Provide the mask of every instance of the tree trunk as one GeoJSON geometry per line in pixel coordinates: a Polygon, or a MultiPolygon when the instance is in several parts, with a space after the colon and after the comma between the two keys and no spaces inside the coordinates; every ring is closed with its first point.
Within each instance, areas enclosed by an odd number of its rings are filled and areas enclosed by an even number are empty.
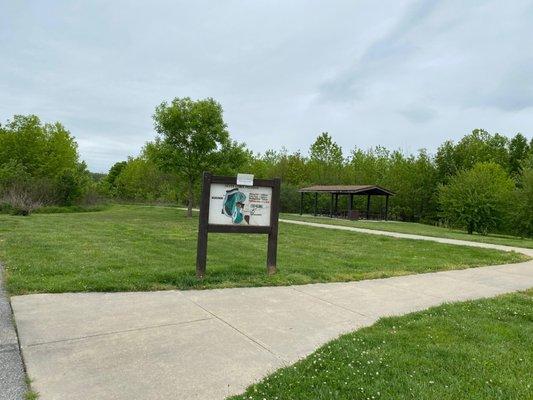
{"type": "Polygon", "coordinates": [[[191,179],[189,179],[188,188],[188,202],[187,213],[187,217],[192,217],[192,212],[194,196],[193,189],[193,180],[191,179]]]}

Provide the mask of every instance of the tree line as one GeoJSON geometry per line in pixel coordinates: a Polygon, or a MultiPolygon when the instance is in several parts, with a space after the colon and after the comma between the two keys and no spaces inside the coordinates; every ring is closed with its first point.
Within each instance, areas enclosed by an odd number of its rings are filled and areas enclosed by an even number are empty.
{"type": "MultiPolygon", "coordinates": [[[[232,140],[225,124],[221,105],[213,99],[196,100],[177,98],[156,107],[153,117],[156,137],[142,148],[140,155],[114,164],[105,176],[91,175],[79,158],[74,140],[61,124],[42,124],[36,116],[17,116],[0,128],[0,186],[5,204],[12,202],[13,193],[21,192],[21,188],[33,187],[28,197],[41,198],[40,203],[73,204],[103,197],[119,201],[186,203],[190,211],[198,203],[202,171],[230,175],[243,171],[264,178],[278,177],[282,179],[282,212],[298,212],[300,204],[299,188],[316,184],[338,184],[351,185],[376,184],[396,192],[390,200],[390,215],[398,220],[440,224],[480,233],[497,232],[533,236],[533,140],[518,132],[513,138],[476,128],[457,142],[445,141],[433,155],[422,149],[413,155],[383,147],[342,149],[326,131],[318,135],[306,154],[282,149],[254,153],[243,144],[232,140]]],[[[329,197],[319,198],[318,210],[329,210],[329,197]]],[[[379,200],[372,203],[373,211],[379,212],[385,203],[379,200]]],[[[309,211],[311,206],[309,197],[304,205],[309,211]]],[[[345,200],[341,198],[340,207],[346,207],[345,200]]],[[[356,202],[355,207],[365,207],[356,202]]]]}

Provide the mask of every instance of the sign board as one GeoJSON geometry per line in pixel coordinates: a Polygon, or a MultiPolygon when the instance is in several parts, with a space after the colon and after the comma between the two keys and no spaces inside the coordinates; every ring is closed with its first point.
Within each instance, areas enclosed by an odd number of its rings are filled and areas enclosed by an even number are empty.
{"type": "Polygon", "coordinates": [[[233,233],[257,233],[268,234],[267,257],[267,270],[270,275],[276,272],[277,241],[280,194],[280,179],[254,179],[252,175],[240,174],[239,178],[233,177],[214,176],[204,171],[199,222],[196,272],[198,277],[204,277],[206,269],[208,232],[233,233]],[[240,175],[247,175],[242,180],[240,175]],[[244,182],[252,185],[242,184],[244,182]]]}
{"type": "Polygon", "coordinates": [[[226,225],[233,225],[270,226],[270,221],[272,197],[272,187],[247,186],[216,183],[211,183],[209,205],[209,216],[208,220],[209,224],[226,225]]]}
{"type": "Polygon", "coordinates": [[[253,186],[253,182],[254,176],[253,174],[237,174],[237,185],[252,186],[253,186]]]}

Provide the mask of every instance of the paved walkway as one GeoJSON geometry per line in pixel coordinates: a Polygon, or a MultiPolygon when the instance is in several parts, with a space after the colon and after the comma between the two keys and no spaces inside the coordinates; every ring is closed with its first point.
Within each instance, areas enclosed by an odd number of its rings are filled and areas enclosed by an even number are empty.
{"type": "MultiPolygon", "coordinates": [[[[41,400],[170,399],[222,399],[229,395],[241,392],[245,387],[278,368],[292,363],[340,334],[370,325],[383,316],[404,314],[447,302],[487,297],[533,287],[533,260],[523,263],[346,283],[313,284],[300,286],[184,291],[113,293],[44,294],[12,297],[12,301],[27,369],[41,400]]],[[[387,232],[369,231],[368,233],[403,237],[410,236],[387,232]]],[[[423,238],[429,240],[457,243],[449,239],[423,238]]],[[[479,243],[466,244],[483,247],[500,247],[479,243]]],[[[516,249],[532,256],[533,250],[516,249]]],[[[343,229],[347,227],[336,226],[331,229],[343,229]]]]}
{"type": "Polygon", "coordinates": [[[0,367],[0,400],[23,400],[27,389],[25,381],[25,374],[19,348],[16,331],[13,322],[13,318],[10,304],[3,287],[3,265],[0,263],[0,367]]]}
{"type": "Polygon", "coordinates": [[[513,251],[533,257],[533,249],[522,248],[495,244],[469,241],[456,239],[444,238],[411,234],[385,231],[371,229],[337,225],[333,225],[325,223],[315,223],[311,222],[285,219],[280,219],[280,222],[330,229],[342,230],[362,233],[408,239],[430,241],[448,244],[460,245],[474,247],[496,249],[504,251],[513,251]]]}

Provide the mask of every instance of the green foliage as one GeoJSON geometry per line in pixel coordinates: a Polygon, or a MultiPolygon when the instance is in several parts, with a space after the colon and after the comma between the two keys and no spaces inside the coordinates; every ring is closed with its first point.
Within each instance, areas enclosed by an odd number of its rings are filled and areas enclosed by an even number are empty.
{"type": "Polygon", "coordinates": [[[236,171],[246,160],[248,154],[243,146],[231,141],[222,116],[223,111],[221,105],[211,98],[194,101],[189,98],[175,98],[171,103],[163,102],[156,109],[153,117],[155,129],[159,135],[153,143],[148,144],[146,150],[148,155],[164,170],[174,172],[187,183],[188,211],[191,217],[194,200],[195,186],[200,179],[202,171],[236,171]]]}
{"type": "MultiPolygon", "coordinates": [[[[436,155],[432,156],[424,150],[420,150],[416,155],[406,155],[399,151],[390,151],[382,147],[378,147],[365,150],[354,148],[347,159],[343,159],[342,150],[327,133],[321,133],[309,150],[310,157],[302,156],[301,152],[288,153],[286,149],[279,151],[269,150],[262,154],[250,155],[245,169],[259,177],[281,177],[283,185],[282,190],[282,209],[286,212],[298,212],[301,203],[296,189],[315,184],[377,184],[396,192],[391,199],[389,217],[406,221],[438,222],[440,209],[439,196],[439,186],[447,184],[458,172],[471,169],[478,162],[491,162],[497,164],[520,186],[522,169],[533,166],[533,153],[523,135],[519,134],[510,140],[498,134],[493,135],[483,130],[475,130],[455,144],[450,141],[444,143],[439,149],[436,155]]],[[[382,198],[372,198],[370,214],[383,215],[385,204],[382,198]]],[[[517,232],[515,224],[508,215],[496,225],[504,232],[517,232]]],[[[329,196],[318,196],[318,213],[329,213],[330,201],[329,196]]],[[[313,196],[305,196],[304,201],[304,211],[308,212],[313,209],[313,196]]],[[[355,197],[354,207],[360,211],[366,208],[365,199],[355,197]]],[[[347,209],[346,198],[340,196],[339,203],[340,209],[347,209]]],[[[514,207],[508,202],[507,208],[514,207]]]]}
{"type": "MultiPolygon", "coordinates": [[[[85,164],[79,162],[76,142],[70,134],[60,123],[48,124],[42,124],[38,117],[34,115],[23,116],[18,114],[0,128],[0,195],[16,209],[13,200],[17,199],[16,203],[29,205],[56,204],[68,205],[80,200],[84,195],[90,180],[85,164]]],[[[20,212],[25,212],[33,208],[23,206],[20,212]]]]}
{"type": "Polygon", "coordinates": [[[34,115],[23,116],[17,115],[0,128],[0,166],[10,162],[23,166],[27,173],[34,177],[57,177],[63,170],[75,167],[78,162],[77,146],[72,136],[60,123],[50,124],[42,124],[38,117],[34,115]]]}
{"type": "Polygon", "coordinates": [[[146,201],[163,201],[172,202],[176,200],[176,194],[178,187],[178,179],[176,173],[167,173],[163,172],[150,160],[143,155],[136,158],[131,158],[126,162],[120,164],[120,171],[116,177],[112,180],[115,194],[119,198],[127,200],[146,201]]]}
{"type": "Polygon", "coordinates": [[[282,183],[280,192],[280,196],[281,210],[283,212],[291,213],[295,213],[299,212],[300,196],[299,187],[286,183],[282,183]]]}
{"type": "Polygon", "coordinates": [[[84,162],[82,162],[74,168],[65,169],[61,171],[57,178],[56,192],[57,194],[58,203],[62,205],[69,206],[73,205],[76,201],[82,197],[89,185],[90,181],[90,176],[88,171],[84,162]]]}
{"type": "Polygon", "coordinates": [[[515,192],[513,210],[513,218],[512,218],[514,230],[523,236],[533,236],[533,167],[528,167],[530,168],[524,169],[520,177],[520,187],[515,192]]]}
{"type": "Polygon", "coordinates": [[[488,162],[492,162],[497,164],[514,176],[520,174],[520,166],[524,159],[528,156],[529,146],[525,137],[519,133],[510,140],[506,137],[499,134],[491,134],[482,129],[475,129],[472,133],[463,137],[456,145],[449,140],[439,147],[435,159],[439,177],[442,183],[446,183],[449,179],[460,171],[470,169],[477,163],[488,162]]]}
{"type": "Polygon", "coordinates": [[[518,133],[515,137],[512,138],[509,144],[509,171],[511,175],[515,177],[520,175],[522,168],[522,164],[528,157],[530,150],[527,140],[522,134],[518,133]]]}
{"type": "Polygon", "coordinates": [[[443,215],[452,225],[466,228],[469,233],[478,232],[483,234],[501,227],[504,222],[514,187],[514,183],[500,165],[493,163],[478,163],[470,170],[460,172],[449,180],[448,185],[441,187],[439,196],[443,215]]]}
{"type": "Polygon", "coordinates": [[[342,153],[342,149],[338,144],[333,141],[331,136],[326,132],[322,132],[317,138],[310,148],[310,159],[309,161],[312,173],[311,179],[317,184],[338,184],[341,180],[341,173],[344,162],[344,158],[342,153]]]}
{"type": "Polygon", "coordinates": [[[106,190],[112,195],[117,196],[117,186],[116,181],[118,177],[128,164],[128,161],[117,162],[113,164],[103,182],[106,187],[106,190]]]}

